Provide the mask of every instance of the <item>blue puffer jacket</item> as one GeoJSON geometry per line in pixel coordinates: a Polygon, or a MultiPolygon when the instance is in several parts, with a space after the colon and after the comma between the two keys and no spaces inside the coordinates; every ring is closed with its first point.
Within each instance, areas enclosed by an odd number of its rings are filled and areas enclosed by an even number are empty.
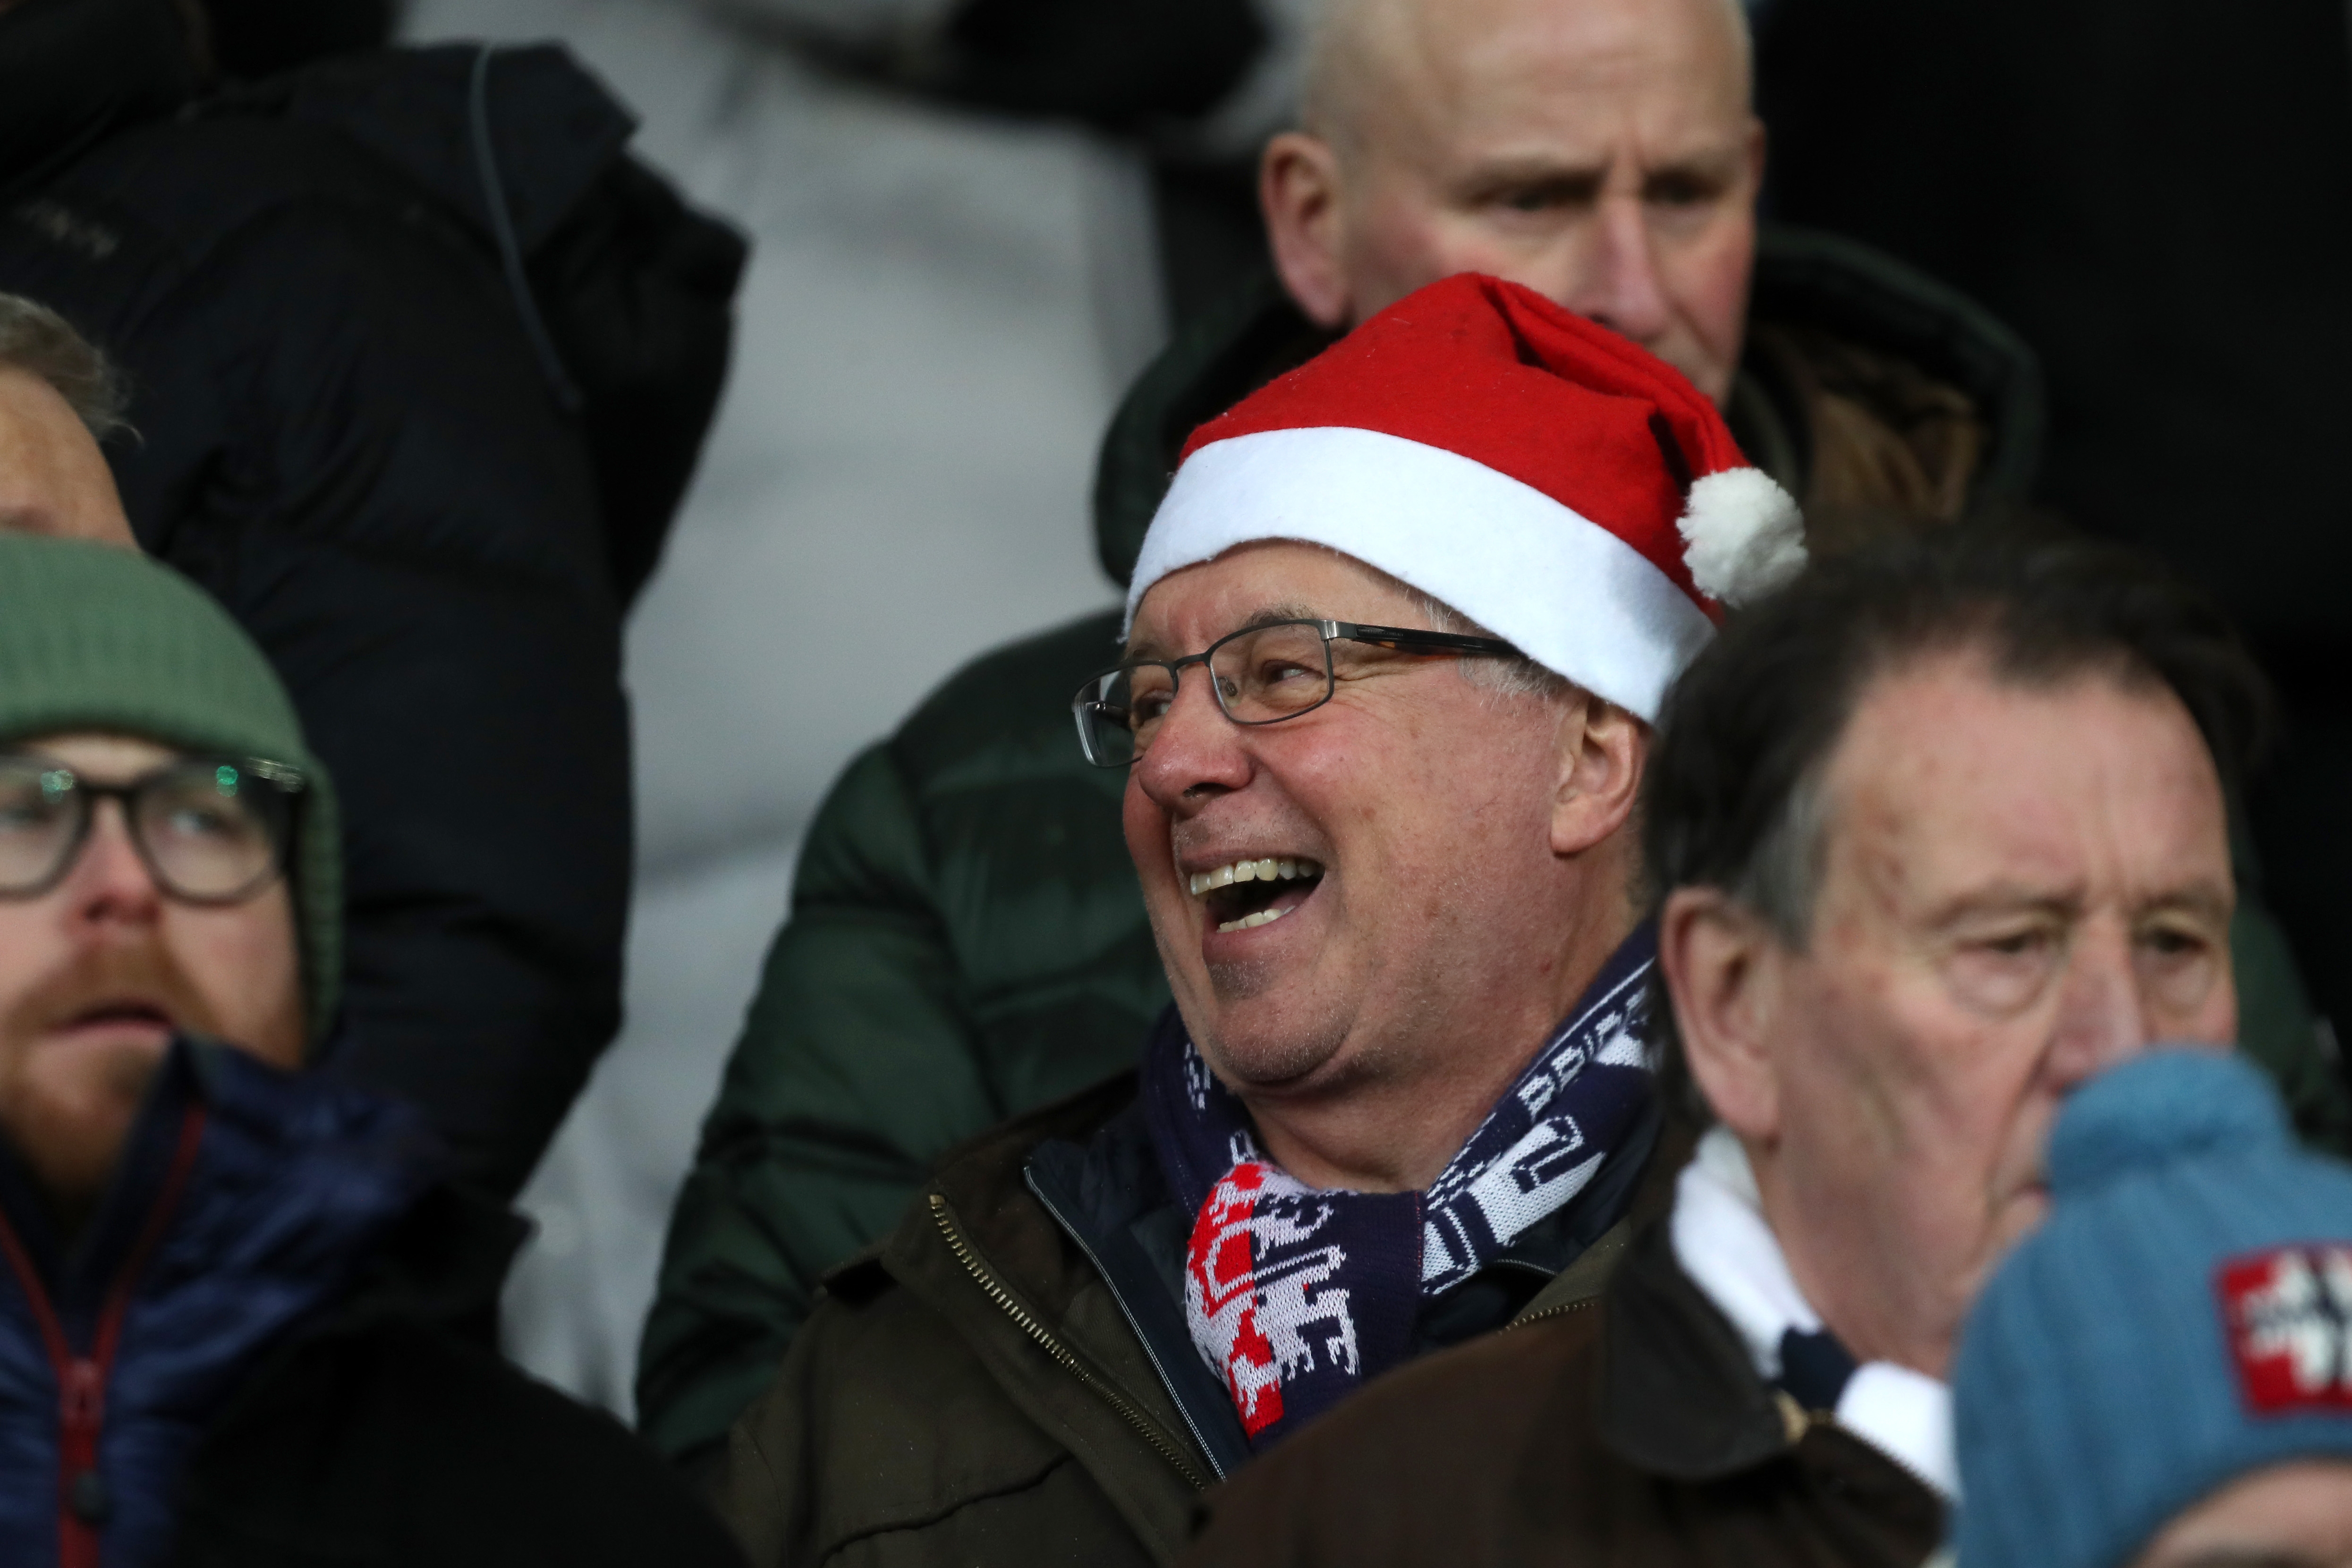
{"type": "Polygon", "coordinates": [[[81,1236],[67,1245],[14,1153],[0,1149],[0,1563],[86,1568],[132,1568],[166,1560],[176,1534],[174,1493],[197,1442],[268,1351],[340,1301],[384,1237],[432,1182],[436,1162],[421,1118],[396,1103],[309,1077],[282,1075],[232,1050],[184,1039],[175,1042],[134,1126],[110,1190],[81,1236]]]}

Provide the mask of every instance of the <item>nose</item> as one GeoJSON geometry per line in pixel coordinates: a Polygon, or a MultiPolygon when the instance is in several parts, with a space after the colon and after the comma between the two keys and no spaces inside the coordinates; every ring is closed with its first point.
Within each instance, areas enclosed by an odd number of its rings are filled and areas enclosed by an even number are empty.
{"type": "Polygon", "coordinates": [[[149,869],[132,841],[120,802],[108,799],[98,802],[88,837],[68,877],[65,889],[76,924],[88,927],[149,925],[155,920],[161,909],[161,894],[149,869]]]}
{"type": "Polygon", "coordinates": [[[1671,325],[1671,310],[1660,272],[1646,205],[1638,192],[1609,192],[1599,200],[1596,214],[1597,240],[1588,275],[1566,304],[1571,309],[1646,347],[1655,344],[1671,325]]]}
{"type": "Polygon", "coordinates": [[[2063,1093],[2112,1065],[2146,1050],[2152,1041],[2151,1015],[2133,959],[2129,933],[2100,924],[2079,933],[2070,952],[2050,1065],[2058,1088],[2063,1093]]]}
{"type": "Polygon", "coordinates": [[[1173,815],[1191,811],[1213,797],[1241,788],[1250,777],[1251,764],[1240,727],[1228,719],[1217,704],[1207,670],[1197,666],[1185,670],[1174,699],[1134,768],[1135,780],[1160,809],[1173,815]]]}

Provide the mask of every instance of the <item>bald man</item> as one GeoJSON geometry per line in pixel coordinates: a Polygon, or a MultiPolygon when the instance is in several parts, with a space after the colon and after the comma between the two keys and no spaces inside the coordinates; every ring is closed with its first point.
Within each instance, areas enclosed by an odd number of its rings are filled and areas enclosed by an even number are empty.
{"type": "Polygon", "coordinates": [[[1749,36],[1737,0],[1331,0],[1316,31],[1301,130],[1275,137],[1262,159],[1262,201],[1281,278],[1301,312],[1327,329],[1349,326],[1436,277],[1474,270],[1516,280],[1651,349],[1720,404],[1728,395],[1739,358],[1757,234],[1755,205],[1764,162],[1765,132],[1749,108],[1749,36]]]}
{"type": "MultiPolygon", "coordinates": [[[[1139,380],[1107,435],[1095,497],[1100,560],[1122,584],[1190,432],[1412,287],[1461,269],[1486,269],[1521,282],[1653,349],[1720,404],[1743,451],[1803,501],[1816,549],[1902,520],[2021,495],[2039,430],[2032,360],[2011,336],[1950,291],[1842,241],[1758,231],[1754,209],[1765,139],[1750,110],[1744,15],[1730,0],[1328,0],[1299,131],[1273,139],[1262,158],[1261,200],[1278,275],[1195,322],[1139,380]]],[[[1068,738],[1070,693],[1115,658],[1119,618],[1106,612],[989,653],[950,679],[891,737],[851,762],[806,837],[793,901],[677,1207],[640,1364],[637,1410],[646,1434],[681,1462],[715,1464],[730,1424],[769,1382],[827,1272],[891,1227],[942,1151],[997,1122],[1130,1067],[1168,992],[1119,831],[1118,778],[1084,766],[1068,738]]],[[[2341,1126],[2343,1092],[2314,1050],[2308,1019],[2273,931],[2254,925],[2260,952],[2240,951],[2245,1040],[2287,1079],[2307,1127],[2341,1126]]]]}

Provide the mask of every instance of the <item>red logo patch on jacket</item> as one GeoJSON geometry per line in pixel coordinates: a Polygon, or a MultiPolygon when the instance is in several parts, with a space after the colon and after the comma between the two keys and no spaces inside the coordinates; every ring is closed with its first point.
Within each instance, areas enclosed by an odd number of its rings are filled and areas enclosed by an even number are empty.
{"type": "Polygon", "coordinates": [[[2225,1262],[2217,1272],[2216,1286],[2243,1399],[2254,1413],[2268,1415],[2352,1409],[2352,1244],[2323,1243],[2283,1247],[2225,1262]]]}

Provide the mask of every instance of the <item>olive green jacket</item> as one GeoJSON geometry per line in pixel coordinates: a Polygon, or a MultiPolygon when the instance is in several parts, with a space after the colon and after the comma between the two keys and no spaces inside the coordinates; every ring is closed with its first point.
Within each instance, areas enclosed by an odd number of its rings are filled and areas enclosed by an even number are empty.
{"type": "MultiPolygon", "coordinates": [[[[757,1568],[1014,1568],[1049,1563],[1107,1568],[1167,1563],[1185,1544],[1197,1500],[1224,1472],[1247,1459],[1237,1421],[1224,1409],[1228,1436],[1186,1409],[1129,1314],[1142,1304],[1124,1298],[1053,1209],[1033,1160],[1048,1141],[1086,1142],[1135,1101],[1133,1072],[995,1129],[953,1153],[918,1193],[885,1241],[832,1272],[772,1384],[735,1426],[717,1489],[719,1504],[757,1568]]],[[[1677,1127],[1652,1145],[1623,1216],[1525,1301],[1511,1322],[1544,1319],[1596,1299],[1635,1227],[1664,1212],[1691,1134],[1677,1127]]],[[[1156,1354],[1192,1355],[1192,1343],[1167,1344],[1156,1354]]]]}
{"type": "MultiPolygon", "coordinates": [[[[673,1217],[656,1301],[646,1329],[637,1387],[641,1429],[673,1458],[706,1458],[774,1374],[826,1270],[887,1231],[942,1152],[999,1122],[1131,1065],[1167,992],[1120,831],[1121,776],[1083,763],[1068,709],[1079,684],[1115,658],[1118,616],[1107,612],[987,654],[952,676],[891,737],[852,761],[809,830],[792,903],[673,1217]]],[[[1874,253],[1830,237],[1769,233],[1759,259],[1748,354],[1729,413],[1748,453],[1804,497],[1817,546],[1865,536],[1889,516],[1945,517],[2027,494],[2043,414],[2031,353],[1967,300],[1874,253]]],[[[1107,434],[1096,493],[1098,550],[1107,574],[1123,583],[1190,430],[1328,343],[1268,284],[1195,324],[1141,378],[1107,434]]],[[[2349,1117],[2332,1069],[2319,1059],[2298,984],[2275,930],[2257,917],[2242,925],[2239,958],[2247,1046],[2279,1073],[2307,1129],[2338,1139],[2349,1117]]]]}

